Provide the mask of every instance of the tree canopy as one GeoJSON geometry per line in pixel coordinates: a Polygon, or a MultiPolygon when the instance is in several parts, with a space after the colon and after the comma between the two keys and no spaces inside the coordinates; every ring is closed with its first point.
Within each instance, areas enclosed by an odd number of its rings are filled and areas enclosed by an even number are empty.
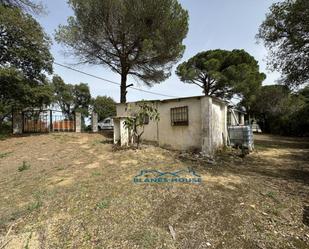
{"type": "Polygon", "coordinates": [[[88,84],[82,83],[76,85],[66,84],[60,76],[55,75],[53,78],[52,83],[54,90],[54,100],[59,106],[62,111],[67,117],[71,117],[75,111],[81,112],[82,116],[87,116],[90,103],[91,103],[91,96],[88,84]]]}
{"type": "Polygon", "coordinates": [[[184,83],[194,84],[202,88],[203,92],[206,96],[214,96],[226,99],[230,99],[235,94],[237,94],[244,98],[249,99],[252,94],[261,86],[262,82],[265,78],[264,74],[259,72],[259,66],[257,61],[249,54],[243,50],[236,50],[230,51],[217,49],[199,53],[187,61],[180,64],[177,68],[176,73],[184,83]]]}
{"type": "Polygon", "coordinates": [[[52,100],[52,90],[50,85],[46,79],[45,73],[52,73],[52,63],[53,59],[49,51],[50,41],[37,21],[12,4],[18,1],[1,1],[0,8],[0,124],[5,118],[9,117],[13,108],[38,107],[49,104],[52,100]]]}
{"type": "Polygon", "coordinates": [[[53,90],[50,84],[45,81],[38,85],[33,83],[32,81],[25,77],[23,73],[13,68],[0,68],[0,122],[11,113],[12,109],[21,109],[26,107],[28,108],[41,107],[44,105],[48,105],[52,102],[53,96],[53,90]]]}
{"type": "Polygon", "coordinates": [[[50,45],[50,41],[40,25],[36,20],[29,15],[16,8],[6,7],[0,4],[0,67],[13,67],[21,71],[28,78],[32,80],[38,80],[40,81],[45,78],[44,73],[52,73],[52,68],[53,58],[49,50],[50,45]]]}
{"type": "Polygon", "coordinates": [[[270,11],[266,16],[265,20],[260,27],[257,38],[263,41],[265,45],[269,50],[269,54],[268,63],[271,69],[280,71],[282,74],[282,81],[287,85],[291,87],[296,87],[305,84],[309,82],[309,0],[286,0],[282,2],[275,3],[271,6],[270,11]]]}
{"type": "Polygon", "coordinates": [[[108,117],[111,117],[116,116],[116,103],[111,97],[105,96],[97,96],[96,98],[92,100],[93,110],[98,114],[98,118],[100,122],[101,121],[108,117]]]}
{"type": "Polygon", "coordinates": [[[81,63],[86,63],[98,65],[100,64],[108,67],[113,71],[121,75],[121,103],[126,102],[126,97],[127,89],[133,84],[127,84],[127,80],[128,74],[141,80],[146,84],[150,86],[155,83],[159,83],[169,77],[171,68],[181,57],[184,51],[185,47],[182,43],[188,31],[188,12],[183,9],[177,0],[90,0],[86,1],[82,0],[68,0],[74,12],[74,16],[68,18],[68,24],[64,26],[60,26],[56,34],[56,40],[71,49],[72,54],[78,57],[81,63]]]}
{"type": "Polygon", "coordinates": [[[308,87],[296,93],[291,92],[287,86],[281,85],[264,85],[256,96],[255,100],[251,106],[251,113],[257,118],[263,132],[275,133],[285,135],[309,135],[309,104],[308,87]]]}
{"type": "Polygon", "coordinates": [[[0,0],[0,4],[5,5],[3,6],[15,7],[20,9],[24,11],[25,12],[31,12],[37,14],[42,13],[44,8],[41,2],[37,2],[29,0],[0,0]]]}

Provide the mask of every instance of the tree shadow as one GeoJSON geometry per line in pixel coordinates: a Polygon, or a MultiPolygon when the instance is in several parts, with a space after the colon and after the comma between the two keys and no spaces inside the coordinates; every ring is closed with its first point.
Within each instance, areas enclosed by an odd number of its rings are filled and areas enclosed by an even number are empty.
{"type": "Polygon", "coordinates": [[[259,151],[263,152],[267,152],[268,157],[263,157],[263,154],[256,154],[250,155],[235,163],[235,154],[230,162],[226,161],[232,157],[223,157],[223,161],[225,161],[226,166],[221,169],[235,174],[248,176],[257,175],[272,178],[280,179],[291,182],[296,182],[309,185],[309,142],[308,138],[297,138],[287,137],[269,136],[267,137],[258,137],[255,141],[259,151]]]}
{"type": "Polygon", "coordinates": [[[0,134],[0,141],[4,141],[9,139],[20,138],[29,137],[40,136],[44,136],[50,134],[52,134],[47,132],[45,133],[31,133],[15,134],[0,134]]]}
{"type": "Polygon", "coordinates": [[[260,176],[270,178],[274,178],[278,180],[283,180],[291,182],[295,182],[300,183],[305,185],[309,185],[309,164],[303,159],[307,156],[306,152],[303,152],[303,155],[299,155],[297,160],[288,156],[281,156],[281,158],[286,157],[287,160],[294,160],[294,163],[288,165],[288,167],[282,165],[274,164],[274,162],[264,158],[259,160],[250,158],[244,158],[242,162],[236,164],[232,162],[229,165],[228,161],[225,166],[221,168],[217,172],[219,175],[222,171],[235,174],[242,176],[260,176]]]}
{"type": "Polygon", "coordinates": [[[291,140],[291,138],[287,139],[279,140],[279,138],[276,138],[270,142],[271,141],[267,140],[255,139],[255,143],[256,143],[258,148],[265,148],[274,149],[278,148],[278,149],[282,148],[301,149],[309,149],[309,142],[307,139],[299,138],[295,138],[295,140],[291,140]]]}
{"type": "Polygon", "coordinates": [[[113,139],[113,133],[114,135],[113,130],[102,130],[97,133],[107,139],[113,139]]]}
{"type": "Polygon", "coordinates": [[[309,206],[307,205],[306,204],[303,208],[303,224],[304,224],[309,227],[309,206]]]}
{"type": "Polygon", "coordinates": [[[308,190],[309,182],[309,144],[307,139],[295,139],[298,141],[295,141],[291,138],[276,138],[267,140],[267,137],[262,140],[256,140],[260,153],[253,153],[243,158],[239,157],[239,151],[235,150],[228,150],[218,154],[214,163],[188,161],[186,162],[196,166],[193,168],[200,174],[206,173],[215,176],[221,176],[227,174],[232,174],[244,179],[252,178],[253,179],[261,179],[263,183],[269,184],[277,187],[291,194],[295,194],[306,200],[309,196],[308,190]],[[264,156],[265,151],[267,156],[264,156]]]}

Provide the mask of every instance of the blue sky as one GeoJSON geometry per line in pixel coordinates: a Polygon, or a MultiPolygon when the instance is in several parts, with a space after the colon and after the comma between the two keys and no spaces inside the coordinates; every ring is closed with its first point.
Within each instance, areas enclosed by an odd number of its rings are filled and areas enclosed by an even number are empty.
{"type": "MultiPolygon", "coordinates": [[[[273,84],[281,76],[277,73],[273,73],[266,70],[266,64],[265,60],[267,53],[262,44],[257,44],[255,38],[259,26],[264,19],[265,15],[272,3],[279,1],[277,0],[179,0],[183,7],[189,11],[190,20],[189,23],[189,31],[187,37],[184,41],[186,48],[184,55],[180,62],[188,59],[199,52],[211,49],[244,49],[256,58],[259,62],[260,68],[268,77],[263,84],[273,84]]],[[[56,65],[54,67],[54,73],[59,75],[64,79],[66,83],[76,84],[81,82],[88,83],[92,96],[103,95],[107,95],[113,97],[118,103],[120,96],[120,92],[119,87],[60,67],[56,65]]],[[[73,15],[72,11],[66,2],[62,0],[52,0],[54,1],[43,0],[43,4],[47,7],[47,15],[36,17],[46,31],[52,38],[58,25],[65,24],[68,16],[73,15]]],[[[176,67],[174,67],[170,78],[160,84],[150,88],[145,86],[140,82],[129,79],[135,86],[143,89],[178,97],[201,95],[202,93],[200,88],[196,86],[182,83],[174,73],[176,67]]],[[[80,66],[73,66],[78,69],[113,81],[120,82],[120,76],[101,66],[78,65],[80,66]]],[[[53,40],[53,44],[51,50],[56,62],[68,65],[78,63],[78,59],[64,54],[64,48],[53,40]]],[[[128,101],[133,101],[143,99],[161,99],[165,97],[129,90],[127,97],[128,101]]]]}

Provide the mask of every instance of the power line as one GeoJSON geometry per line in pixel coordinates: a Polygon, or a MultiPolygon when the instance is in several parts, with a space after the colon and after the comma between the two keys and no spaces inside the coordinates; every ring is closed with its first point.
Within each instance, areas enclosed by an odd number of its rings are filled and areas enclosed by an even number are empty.
{"type": "MultiPolygon", "coordinates": [[[[121,84],[117,82],[112,81],[98,76],[91,74],[85,72],[68,66],[55,62],[54,63],[54,64],[65,68],[82,74],[98,79],[109,83],[112,84],[120,86],[121,84]]],[[[177,98],[179,97],[175,96],[167,95],[151,91],[149,91],[141,89],[134,87],[129,87],[133,90],[134,90],[147,93],[150,94],[166,97],[177,98]]]]}

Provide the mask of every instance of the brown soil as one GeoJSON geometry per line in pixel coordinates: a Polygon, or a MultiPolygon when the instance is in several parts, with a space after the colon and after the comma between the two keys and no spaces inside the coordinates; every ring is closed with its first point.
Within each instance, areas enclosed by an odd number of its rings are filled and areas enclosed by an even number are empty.
{"type": "Polygon", "coordinates": [[[244,158],[238,156],[238,151],[228,150],[218,153],[214,163],[208,163],[203,160],[192,160],[179,155],[179,153],[148,145],[139,150],[114,150],[110,139],[102,134],[93,134],[55,133],[53,134],[7,138],[0,143],[0,248],[45,248],[210,248],[245,249],[264,248],[309,248],[309,140],[261,135],[255,136],[256,151],[244,158]],[[132,179],[142,170],[147,169],[172,172],[190,167],[198,174],[202,176],[202,184],[183,183],[153,183],[135,184],[132,179]]]}

